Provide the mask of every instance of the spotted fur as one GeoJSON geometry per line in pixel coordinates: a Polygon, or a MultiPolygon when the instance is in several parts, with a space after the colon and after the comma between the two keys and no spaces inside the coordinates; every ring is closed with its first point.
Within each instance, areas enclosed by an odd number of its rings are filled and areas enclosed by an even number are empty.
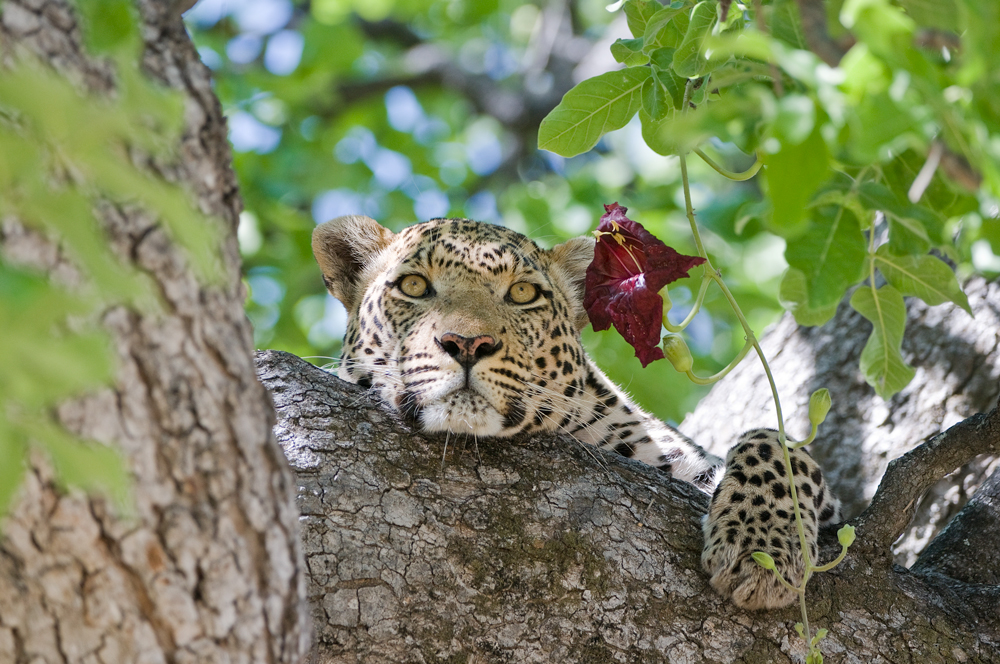
{"type": "MultiPolygon", "coordinates": [[[[593,238],[576,238],[547,251],[519,233],[502,227],[461,219],[438,219],[412,226],[395,235],[368,217],[347,216],[319,225],[313,234],[313,249],[329,292],[346,306],[349,316],[338,374],[343,379],[369,387],[390,407],[425,431],[471,434],[481,437],[510,437],[524,432],[563,431],[583,442],[648,463],[709,493],[719,483],[714,500],[728,503],[739,493],[730,487],[742,477],[736,463],[721,484],[722,463],[679,432],[641,410],[595,366],[586,354],[578,332],[589,322],[582,305],[585,269],[593,258],[593,238]]],[[[706,568],[747,572],[739,562],[745,537],[757,529],[744,524],[731,542],[726,530],[720,542],[706,540],[706,568]]],[[[762,505],[747,503],[747,514],[781,503],[778,497],[766,496],[762,505]]],[[[775,605],[740,599],[754,590],[742,586],[736,602],[749,607],[775,605]]],[[[712,584],[726,595],[735,592],[723,583],[717,583],[712,584]]],[[[811,473],[816,464],[804,462],[811,473]]]]}
{"type": "MultiPolygon", "coordinates": [[[[727,454],[725,475],[713,494],[708,513],[703,521],[704,543],[702,566],[711,576],[711,584],[723,596],[731,596],[736,605],[750,609],[787,607],[797,596],[780,583],[772,572],[761,567],[750,557],[754,551],[762,551],[770,555],[783,577],[793,585],[801,585],[804,569],[785,463],[777,432],[770,429],[755,429],[742,434],[737,443],[727,454]]],[[[810,559],[817,564],[817,527],[839,521],[841,505],[825,484],[820,468],[804,449],[791,450],[791,466],[810,559]]]]}

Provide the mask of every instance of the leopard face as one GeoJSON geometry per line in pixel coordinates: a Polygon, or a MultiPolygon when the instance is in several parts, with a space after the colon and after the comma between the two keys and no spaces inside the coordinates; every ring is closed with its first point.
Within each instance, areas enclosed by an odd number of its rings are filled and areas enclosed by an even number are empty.
{"type": "Polygon", "coordinates": [[[329,290],[348,307],[349,317],[339,376],[371,388],[388,404],[425,431],[465,433],[483,436],[509,436],[524,431],[557,429],[575,418],[588,403],[581,403],[590,369],[577,333],[586,320],[580,301],[584,272],[593,255],[593,241],[582,237],[547,251],[510,229],[466,220],[442,219],[416,224],[395,235],[363,216],[331,221],[317,229],[314,245],[329,290]]]}

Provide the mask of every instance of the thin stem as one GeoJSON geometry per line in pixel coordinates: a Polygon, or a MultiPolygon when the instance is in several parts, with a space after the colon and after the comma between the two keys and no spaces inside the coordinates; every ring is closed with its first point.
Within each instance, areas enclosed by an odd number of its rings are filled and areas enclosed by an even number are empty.
{"type": "Polygon", "coordinates": [[[733,181],[744,181],[750,179],[759,171],[762,166],[762,162],[757,156],[753,165],[745,171],[737,173],[724,168],[709,157],[704,152],[697,148],[692,151],[717,172],[721,175],[733,181]]]}
{"type": "Polygon", "coordinates": [[[771,569],[772,572],[782,584],[788,589],[794,592],[799,593],[801,589],[795,586],[786,580],[780,572],[776,569],[771,569]]]}
{"type": "Polygon", "coordinates": [[[685,372],[689,380],[699,385],[709,385],[721,379],[740,363],[753,345],[748,341],[733,360],[723,369],[710,377],[704,378],[697,376],[690,370],[685,372]]]}
{"type": "Polygon", "coordinates": [[[679,333],[688,326],[699,311],[704,299],[709,284],[711,279],[706,272],[702,279],[698,294],[691,309],[683,321],[676,325],[669,322],[666,308],[663,313],[663,326],[670,332],[675,333],[679,333]]]}
{"type": "Polygon", "coordinates": [[[812,570],[816,572],[824,572],[834,568],[846,557],[849,547],[842,547],[841,553],[832,561],[824,565],[812,567],[812,570]]]}
{"type": "Polygon", "coordinates": [[[808,445],[815,440],[818,430],[818,425],[812,424],[809,436],[805,440],[789,443],[786,439],[786,443],[791,450],[799,449],[808,445]]]}
{"type": "Polygon", "coordinates": [[[811,638],[811,629],[809,623],[805,598],[805,590],[806,584],[809,578],[809,570],[807,567],[803,580],[801,588],[799,590],[799,600],[802,619],[804,638],[807,647],[812,651],[811,638]]]}

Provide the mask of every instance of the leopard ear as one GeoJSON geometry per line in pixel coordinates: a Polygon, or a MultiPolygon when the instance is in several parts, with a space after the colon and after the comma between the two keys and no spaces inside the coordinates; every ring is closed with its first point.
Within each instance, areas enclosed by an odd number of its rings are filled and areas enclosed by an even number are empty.
{"type": "Polygon", "coordinates": [[[314,255],[321,269],[323,280],[330,294],[342,302],[349,312],[354,310],[361,293],[359,288],[363,271],[372,261],[377,254],[392,242],[394,234],[369,217],[352,215],[339,217],[317,226],[312,233],[312,247],[314,255]]]}
{"type": "Polygon", "coordinates": [[[574,321],[578,330],[582,330],[589,322],[588,316],[583,306],[586,272],[587,268],[594,258],[595,239],[591,237],[578,237],[558,245],[551,250],[554,266],[558,268],[563,276],[571,306],[573,310],[574,321]]]}

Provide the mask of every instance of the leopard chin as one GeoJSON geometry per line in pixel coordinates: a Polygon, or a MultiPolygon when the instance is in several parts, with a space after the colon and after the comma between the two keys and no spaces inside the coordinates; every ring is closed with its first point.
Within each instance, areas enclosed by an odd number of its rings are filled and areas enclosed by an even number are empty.
{"type": "Polygon", "coordinates": [[[479,436],[493,436],[499,434],[503,427],[503,418],[493,405],[482,395],[467,388],[461,388],[428,404],[424,404],[420,410],[418,420],[421,429],[427,432],[443,432],[473,434],[479,436]]]}

